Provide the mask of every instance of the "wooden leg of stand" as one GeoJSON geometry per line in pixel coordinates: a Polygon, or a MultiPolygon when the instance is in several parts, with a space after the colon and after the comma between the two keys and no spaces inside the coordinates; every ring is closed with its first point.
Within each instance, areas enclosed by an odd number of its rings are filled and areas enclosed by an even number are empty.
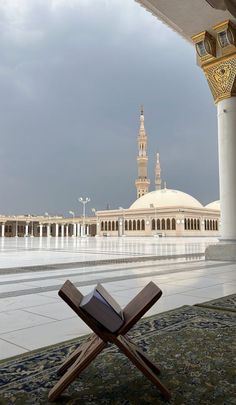
{"type": "Polygon", "coordinates": [[[113,341],[119,348],[133,363],[150,381],[158,387],[163,397],[167,400],[171,399],[171,395],[169,391],[160,381],[149,365],[143,361],[142,357],[141,357],[133,344],[130,345],[128,340],[123,337],[124,336],[119,336],[118,338],[114,337],[113,341]]]}
{"type": "Polygon", "coordinates": [[[55,385],[49,393],[48,397],[49,401],[53,401],[57,399],[61,394],[79,375],[92,361],[107,345],[107,343],[103,341],[97,336],[95,341],[93,338],[89,345],[84,345],[84,349],[77,358],[67,371],[55,385]]]}
{"type": "Polygon", "coordinates": [[[70,355],[59,368],[57,372],[58,375],[63,375],[67,370],[75,361],[80,355],[81,353],[82,352],[88,348],[92,343],[92,342],[97,340],[97,336],[94,334],[92,334],[88,339],[75,350],[70,354],[70,355]]]}
{"type": "Polygon", "coordinates": [[[158,375],[159,373],[160,375],[161,371],[157,365],[153,363],[151,359],[135,344],[126,337],[128,336],[123,336],[123,338],[129,346],[131,346],[133,350],[135,350],[146,364],[147,364],[148,368],[149,366],[153,372],[158,375]]]}

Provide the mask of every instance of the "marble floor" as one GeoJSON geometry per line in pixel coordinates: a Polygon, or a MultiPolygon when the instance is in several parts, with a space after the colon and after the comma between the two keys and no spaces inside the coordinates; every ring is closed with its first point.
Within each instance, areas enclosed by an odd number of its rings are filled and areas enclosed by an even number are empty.
{"type": "Polygon", "coordinates": [[[236,289],[236,263],[228,262],[216,262],[206,261],[202,258],[197,260],[188,254],[203,252],[207,244],[217,242],[213,239],[167,238],[162,240],[154,238],[102,238],[68,239],[62,240],[48,239],[6,239],[0,242],[0,359],[6,358],[70,339],[89,332],[88,328],[58,296],[57,292],[66,279],[70,279],[85,294],[91,291],[99,280],[123,307],[152,279],[163,291],[163,295],[145,316],[165,311],[187,304],[191,305],[230,294],[235,293],[236,289]],[[90,261],[92,256],[95,261],[101,258],[108,260],[116,258],[133,257],[140,257],[140,261],[136,262],[83,266],[82,262],[90,261]],[[142,257],[155,255],[164,256],[158,260],[142,261],[142,257]],[[71,263],[70,268],[63,268],[62,263],[71,263]],[[37,265],[41,265],[40,269],[32,269],[37,265]],[[23,271],[27,265],[27,272],[23,271]],[[54,264],[53,268],[49,267],[54,264]]]}

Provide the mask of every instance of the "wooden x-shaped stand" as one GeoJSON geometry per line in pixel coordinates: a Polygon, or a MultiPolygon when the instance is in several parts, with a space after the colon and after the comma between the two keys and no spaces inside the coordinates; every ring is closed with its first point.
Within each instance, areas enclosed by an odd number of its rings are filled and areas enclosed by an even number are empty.
{"type": "Polygon", "coordinates": [[[94,332],[87,340],[74,351],[58,370],[58,374],[62,376],[49,393],[48,398],[51,401],[56,400],[62,393],[109,343],[114,343],[131,361],[151,382],[157,386],[166,400],[170,399],[171,395],[167,388],[161,383],[157,376],[161,371],[144,353],[140,348],[129,340],[126,334],[136,323],[153,305],[162,295],[162,291],[152,282],[142,289],[140,293],[125,307],[123,312],[124,316],[124,323],[117,332],[111,333],[97,322],[79,306],[83,296],[70,281],[66,281],[59,291],[59,295],[94,332]]]}

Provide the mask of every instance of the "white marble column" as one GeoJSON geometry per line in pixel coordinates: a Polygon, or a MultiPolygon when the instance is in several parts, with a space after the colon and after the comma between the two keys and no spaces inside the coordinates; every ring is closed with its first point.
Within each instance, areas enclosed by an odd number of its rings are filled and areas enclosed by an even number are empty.
{"type": "Polygon", "coordinates": [[[86,225],[86,235],[89,236],[89,225],[86,225]]]}
{"type": "Polygon", "coordinates": [[[55,225],[55,237],[58,237],[59,230],[59,226],[57,222],[55,225]]]}
{"type": "Polygon", "coordinates": [[[217,106],[218,116],[218,126],[219,160],[220,193],[221,209],[221,239],[227,241],[232,241],[236,242],[236,97],[231,97],[218,102],[217,106]]]}
{"type": "Polygon", "coordinates": [[[67,223],[65,226],[65,232],[67,238],[69,235],[69,226],[67,223]]]}
{"type": "Polygon", "coordinates": [[[50,237],[51,236],[50,231],[50,224],[48,224],[47,227],[47,237],[50,237]]]}
{"type": "Polygon", "coordinates": [[[61,227],[61,237],[64,237],[64,224],[62,224],[61,227]]]}
{"type": "Polygon", "coordinates": [[[43,235],[43,224],[39,224],[39,233],[40,239],[43,235]]]}
{"type": "Polygon", "coordinates": [[[2,223],[1,228],[1,236],[4,237],[5,235],[5,223],[2,223]]]}
{"type": "MultiPolygon", "coordinates": [[[[81,228],[79,223],[77,223],[77,235],[79,238],[80,234],[80,230],[81,228]]],[[[82,234],[81,236],[83,236],[82,234]]]]}
{"type": "Polygon", "coordinates": [[[25,228],[25,235],[23,236],[28,237],[29,233],[29,225],[30,224],[26,223],[25,228]]]}

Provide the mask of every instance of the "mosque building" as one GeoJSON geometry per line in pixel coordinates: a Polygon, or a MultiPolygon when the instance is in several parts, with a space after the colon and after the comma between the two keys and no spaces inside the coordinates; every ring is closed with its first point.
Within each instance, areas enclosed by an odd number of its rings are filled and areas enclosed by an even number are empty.
{"type": "Polygon", "coordinates": [[[150,183],[148,176],[147,136],[144,124],[144,114],[143,107],[141,107],[139,132],[137,140],[138,144],[137,167],[138,165],[138,176],[135,183],[137,194],[137,200],[127,209],[96,211],[97,221],[97,235],[104,236],[152,236],[156,235],[163,236],[219,236],[220,218],[220,205],[219,201],[215,201],[209,204],[204,207],[197,199],[188,194],[178,190],[167,189],[165,182],[162,189],[160,157],[158,152],[156,156],[155,177],[155,191],[149,191],[150,183]]]}

